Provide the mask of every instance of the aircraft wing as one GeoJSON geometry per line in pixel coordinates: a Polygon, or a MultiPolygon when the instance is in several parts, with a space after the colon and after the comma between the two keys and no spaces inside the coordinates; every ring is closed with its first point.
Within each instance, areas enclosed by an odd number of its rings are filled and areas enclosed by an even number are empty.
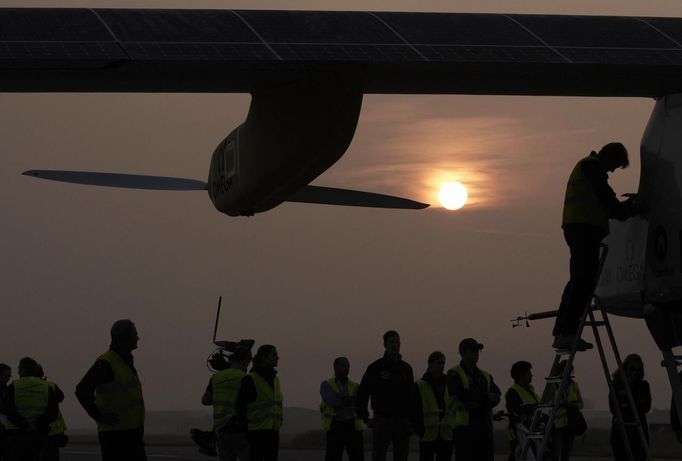
{"type": "Polygon", "coordinates": [[[245,92],[291,79],[310,70],[356,69],[364,75],[365,93],[480,94],[621,96],[657,96],[682,91],[682,19],[668,18],[435,13],[215,10],[0,8],[0,92],[245,92]]]}

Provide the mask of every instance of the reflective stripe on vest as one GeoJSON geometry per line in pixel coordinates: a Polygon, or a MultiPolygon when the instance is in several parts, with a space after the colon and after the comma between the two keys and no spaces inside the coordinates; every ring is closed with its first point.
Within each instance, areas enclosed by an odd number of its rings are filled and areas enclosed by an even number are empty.
{"type": "MultiPolygon", "coordinates": [[[[456,396],[453,396],[452,403],[453,401],[453,408],[452,427],[454,428],[462,426],[468,426],[469,422],[469,408],[466,407],[463,402],[459,401],[456,396]]],[[[449,370],[451,372],[457,373],[462,383],[464,389],[470,389],[470,384],[468,376],[461,365],[457,365],[449,370]]],[[[487,386],[487,392],[491,391],[492,378],[490,374],[479,368],[478,370],[482,373],[486,380],[487,386]]]]}
{"type": "Polygon", "coordinates": [[[235,409],[237,397],[241,386],[242,380],[246,373],[238,369],[229,368],[213,375],[211,379],[212,387],[213,412],[214,426],[216,430],[224,427],[236,413],[235,409]]]}
{"type": "Polygon", "coordinates": [[[282,424],[282,415],[283,397],[281,393],[279,377],[275,376],[274,381],[274,390],[270,385],[258,372],[252,372],[248,374],[253,380],[256,389],[257,395],[256,399],[247,405],[248,430],[265,430],[270,429],[279,430],[282,424]]]}
{"type": "MultiPolygon", "coordinates": [[[[567,406],[562,404],[557,410],[554,424],[556,428],[560,428],[567,427],[568,425],[567,406]]],[[[578,387],[576,382],[570,380],[568,388],[567,403],[572,403],[578,401],[578,387]]]]}
{"type": "MultiPolygon", "coordinates": [[[[49,428],[49,436],[52,436],[65,433],[67,428],[61,411],[58,411],[58,416],[55,420],[50,423],[49,428]]],[[[47,381],[49,388],[55,392],[57,387],[55,383],[47,381]]]]}
{"type": "Polygon", "coordinates": [[[113,371],[114,377],[113,381],[103,384],[95,389],[95,403],[102,414],[115,414],[119,419],[117,423],[107,424],[97,421],[98,432],[127,430],[140,428],[144,427],[145,410],[141,384],[138,378],[131,369],[116,352],[109,350],[97,359],[109,363],[113,371]]]}
{"type": "MultiPolygon", "coordinates": [[[[14,403],[18,414],[27,420],[30,426],[34,423],[37,417],[45,413],[47,409],[49,400],[49,387],[46,381],[36,377],[23,377],[13,381],[14,393],[14,403]]],[[[17,427],[12,422],[8,420],[6,426],[7,429],[16,429],[17,427]]]]}
{"type": "MultiPolygon", "coordinates": [[[[539,398],[531,384],[529,392],[529,390],[517,384],[511,385],[511,388],[520,398],[522,402],[522,405],[537,405],[539,402],[539,398]]],[[[516,429],[512,423],[512,418],[510,414],[508,430],[508,439],[513,440],[517,439],[516,433],[516,429]]],[[[523,424],[530,420],[532,414],[519,414],[517,415],[513,415],[516,419],[518,423],[523,424]]]]}
{"type": "Polygon", "coordinates": [[[424,442],[434,441],[440,434],[441,440],[452,440],[453,435],[452,426],[452,417],[451,413],[453,409],[452,400],[446,387],[444,394],[444,399],[445,407],[442,415],[434,392],[431,385],[426,380],[418,380],[417,385],[421,400],[423,417],[424,433],[420,440],[424,442]]]}
{"type": "MultiPolygon", "coordinates": [[[[336,412],[334,408],[329,406],[323,400],[319,406],[321,414],[321,426],[324,431],[329,431],[336,412]]],[[[354,419],[355,431],[363,431],[363,424],[362,419],[358,418],[355,406],[352,406],[352,415],[354,419]]],[[[354,398],[357,394],[358,384],[350,380],[347,381],[348,391],[348,397],[354,398]]],[[[336,394],[341,395],[340,390],[336,382],[335,378],[331,378],[325,381],[336,394]]]]}
{"type": "Polygon", "coordinates": [[[609,218],[608,210],[604,208],[599,199],[590,180],[584,173],[582,167],[587,163],[598,163],[599,161],[595,155],[591,155],[580,160],[574,168],[569,178],[566,189],[562,220],[562,225],[569,224],[587,224],[602,228],[607,233],[609,229],[608,216],[609,218]]]}

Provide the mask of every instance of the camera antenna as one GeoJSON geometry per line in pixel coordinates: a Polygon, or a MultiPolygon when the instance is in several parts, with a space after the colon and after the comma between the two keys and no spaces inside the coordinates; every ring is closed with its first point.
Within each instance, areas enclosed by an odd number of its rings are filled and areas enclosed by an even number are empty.
{"type": "Polygon", "coordinates": [[[217,311],[215,323],[214,328],[213,340],[214,344],[217,344],[216,339],[218,324],[220,313],[222,300],[222,296],[219,296],[217,311]]]}

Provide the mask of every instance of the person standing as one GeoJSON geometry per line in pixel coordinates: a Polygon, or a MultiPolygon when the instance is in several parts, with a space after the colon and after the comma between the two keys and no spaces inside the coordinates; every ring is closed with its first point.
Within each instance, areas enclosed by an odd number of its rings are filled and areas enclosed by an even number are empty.
{"type": "Polygon", "coordinates": [[[216,436],[216,446],[218,453],[219,461],[248,461],[250,456],[249,445],[246,439],[246,426],[243,421],[238,421],[236,417],[236,401],[251,358],[251,350],[245,347],[238,347],[229,358],[230,367],[216,373],[212,376],[208,386],[202,398],[202,405],[213,405],[213,413],[214,429],[216,436]]]}
{"type": "Polygon", "coordinates": [[[372,461],[386,461],[388,446],[393,445],[393,461],[406,461],[409,453],[410,421],[414,411],[414,382],[413,371],[410,365],[403,361],[400,354],[401,343],[399,334],[393,330],[389,330],[383,336],[383,342],[385,350],[383,357],[377,360],[368,366],[358,389],[358,415],[372,430],[373,438],[372,461]],[[370,400],[373,413],[373,420],[369,416],[368,405],[370,400]]]}
{"type": "MultiPolygon", "coordinates": [[[[676,436],[678,442],[682,444],[682,426],[680,423],[680,418],[678,417],[677,408],[675,404],[674,397],[671,400],[671,409],[670,413],[671,427],[676,436]]],[[[679,378],[682,383],[682,371],[680,371],[679,378]]]]}
{"type": "MultiPolygon", "coordinates": [[[[554,422],[554,430],[552,434],[551,445],[551,459],[557,461],[570,461],[570,457],[575,436],[569,426],[569,409],[580,411],[584,405],[578,384],[573,378],[572,367],[568,383],[566,399],[558,406],[554,422]]],[[[558,376],[562,376],[567,362],[562,360],[553,375],[558,376]]]]}
{"type": "Polygon", "coordinates": [[[459,344],[459,352],[461,356],[461,363],[448,371],[448,391],[455,401],[455,409],[453,421],[455,454],[457,461],[492,461],[494,457],[494,444],[492,418],[492,410],[500,401],[501,392],[493,380],[491,375],[477,366],[480,352],[484,346],[472,338],[465,338],[459,344]]]}
{"type": "Polygon", "coordinates": [[[416,431],[420,438],[419,448],[420,452],[420,461],[450,461],[452,457],[453,446],[452,441],[452,413],[454,409],[452,400],[447,389],[446,376],[443,372],[445,365],[445,355],[439,351],[433,351],[428,358],[428,367],[422,378],[415,383],[419,397],[416,401],[415,422],[416,431]]]}
{"type": "Polygon", "coordinates": [[[61,447],[65,446],[68,439],[65,434],[66,426],[63,416],[59,409],[59,405],[64,399],[64,395],[62,391],[54,382],[47,380],[42,366],[37,364],[35,376],[47,382],[50,389],[54,393],[58,408],[57,418],[50,423],[45,453],[42,461],[59,461],[60,457],[59,451],[61,447]]]}
{"type": "Polygon", "coordinates": [[[5,398],[5,410],[8,420],[7,425],[9,442],[8,459],[14,461],[42,461],[45,451],[50,423],[58,416],[57,401],[54,393],[45,381],[37,377],[38,363],[28,356],[20,360],[18,368],[19,379],[12,382],[7,388],[5,398]]]}
{"type": "Polygon", "coordinates": [[[532,364],[526,361],[518,361],[513,364],[511,368],[511,373],[514,383],[505,394],[506,409],[509,416],[508,438],[510,442],[510,452],[508,460],[513,461],[519,458],[518,450],[522,448],[532,421],[533,415],[539,402],[539,398],[534,389],[532,382],[532,364]]]}
{"type": "Polygon", "coordinates": [[[630,405],[625,386],[620,376],[620,372],[616,370],[613,375],[613,384],[616,395],[609,395],[609,404],[612,415],[611,442],[615,461],[625,461],[629,459],[626,450],[625,444],[622,439],[620,426],[614,406],[618,405],[624,421],[627,436],[633,461],[646,460],[646,452],[642,444],[637,427],[632,425],[635,421],[635,413],[638,417],[648,446],[649,436],[646,415],[650,410],[652,401],[649,384],[644,378],[644,368],[642,358],[637,354],[630,354],[625,359],[622,364],[635,406],[634,410],[630,405]]]}
{"type": "Polygon", "coordinates": [[[7,439],[6,428],[7,418],[4,409],[4,401],[7,387],[11,377],[11,367],[4,363],[0,363],[0,461],[6,461],[7,439]]]}
{"type": "Polygon", "coordinates": [[[334,376],[322,382],[320,386],[320,392],[322,400],[320,407],[322,422],[322,428],[326,434],[325,461],[342,461],[344,448],[350,461],[364,461],[363,432],[364,424],[357,414],[356,405],[356,400],[359,384],[349,379],[350,362],[346,357],[338,357],[333,361],[334,376]]]}
{"type": "Polygon", "coordinates": [[[145,409],[142,388],[134,362],[132,351],[138,348],[139,336],[134,323],[128,319],[116,321],[111,328],[111,344],[108,351],[100,355],[78,384],[75,393],[78,400],[89,416],[94,419],[97,425],[98,435],[103,461],[147,461],[144,442],[144,431],[145,409]]]}
{"type": "Polygon", "coordinates": [[[237,421],[246,421],[248,429],[247,437],[250,447],[250,461],[276,461],[278,457],[279,443],[279,433],[283,420],[283,397],[280,386],[280,381],[275,368],[278,364],[279,358],[276,347],[272,345],[261,345],[258,350],[253,360],[253,366],[250,373],[242,379],[242,385],[238,394],[236,407],[237,421]]]}
{"type": "MultiPolygon", "coordinates": [[[[634,197],[623,202],[619,201],[608,183],[608,174],[618,168],[625,168],[629,165],[628,152],[622,143],[613,142],[603,146],[599,152],[592,152],[576,164],[568,180],[563,208],[562,225],[564,236],[570,250],[570,278],[564,290],[553,330],[554,340],[552,347],[560,349],[570,349],[576,339],[582,313],[591,299],[597,280],[601,242],[609,233],[609,218],[625,219],[634,214],[634,197]]],[[[592,348],[591,344],[577,337],[577,350],[582,351],[592,348]]]]}

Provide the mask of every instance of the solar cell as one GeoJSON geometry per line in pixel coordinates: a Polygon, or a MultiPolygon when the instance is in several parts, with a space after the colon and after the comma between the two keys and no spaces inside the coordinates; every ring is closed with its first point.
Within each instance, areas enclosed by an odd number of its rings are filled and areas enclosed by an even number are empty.
{"type": "Polygon", "coordinates": [[[96,10],[121,42],[226,42],[230,43],[249,42],[259,42],[258,38],[232,11],[209,10],[110,10],[96,10]]]}
{"type": "Polygon", "coordinates": [[[239,11],[240,15],[269,43],[331,43],[338,44],[342,43],[353,44],[403,44],[401,40],[377,19],[369,13],[357,12],[323,12],[301,11],[239,11]]]}
{"type": "Polygon", "coordinates": [[[103,25],[92,12],[84,9],[18,9],[0,9],[0,41],[112,41],[111,36],[103,25]]]}
{"type": "Polygon", "coordinates": [[[471,46],[433,45],[416,45],[417,49],[431,61],[442,62],[499,63],[562,63],[566,61],[549,48],[545,47],[535,47],[471,46]]]}
{"type": "Polygon", "coordinates": [[[565,47],[603,47],[626,48],[672,48],[677,47],[674,43],[650,27],[635,18],[629,17],[575,16],[523,15],[513,15],[511,16],[552,46],[565,47]]]}
{"type": "Polygon", "coordinates": [[[479,14],[412,13],[377,13],[383,19],[411,44],[471,45],[539,46],[543,44],[518,25],[503,15],[479,14]]]}
{"type": "Polygon", "coordinates": [[[114,43],[89,42],[82,43],[28,42],[0,42],[0,61],[32,61],[49,63],[57,61],[61,62],[76,61],[104,61],[109,62],[128,58],[114,43]]]}
{"type": "Polygon", "coordinates": [[[192,43],[188,44],[176,43],[150,43],[130,42],[123,45],[131,59],[153,61],[205,61],[209,62],[232,61],[266,61],[277,59],[265,45],[260,44],[218,43],[210,44],[192,43]]]}
{"type": "Polygon", "coordinates": [[[678,18],[641,18],[646,22],[659,30],[668,36],[679,44],[682,44],[682,21],[678,18]]]}
{"type": "Polygon", "coordinates": [[[385,62],[396,61],[400,62],[423,61],[423,58],[407,45],[374,45],[324,44],[272,44],[273,49],[285,60],[320,62],[331,61],[329,62],[340,61],[364,63],[373,62],[385,62]]]}
{"type": "Polygon", "coordinates": [[[577,64],[629,65],[642,66],[649,66],[682,65],[682,50],[647,49],[587,48],[560,48],[561,53],[568,57],[573,62],[577,64]]]}

